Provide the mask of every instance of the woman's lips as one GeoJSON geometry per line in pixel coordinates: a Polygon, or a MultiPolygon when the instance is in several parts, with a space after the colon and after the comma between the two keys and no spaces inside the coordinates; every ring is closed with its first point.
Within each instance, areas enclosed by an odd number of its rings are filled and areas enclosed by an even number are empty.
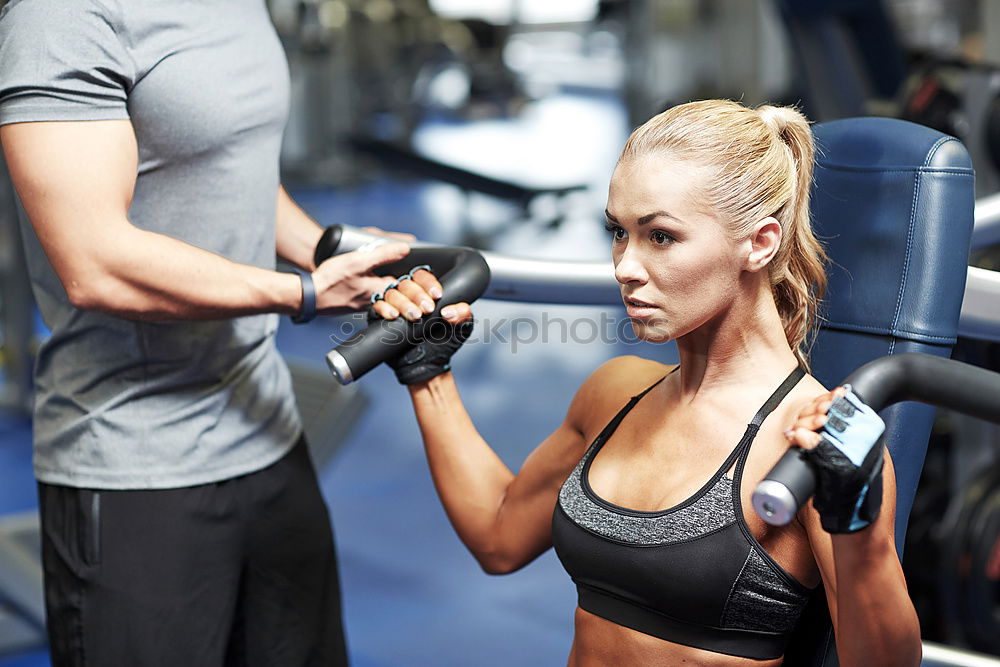
{"type": "Polygon", "coordinates": [[[645,319],[650,317],[659,309],[651,304],[632,298],[624,298],[627,313],[630,318],[641,319],[645,319]]]}

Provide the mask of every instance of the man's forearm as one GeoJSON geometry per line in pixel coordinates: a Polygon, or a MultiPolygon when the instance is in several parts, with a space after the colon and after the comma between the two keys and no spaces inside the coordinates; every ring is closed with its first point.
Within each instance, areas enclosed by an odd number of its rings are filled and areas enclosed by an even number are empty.
{"type": "Polygon", "coordinates": [[[307,271],[312,271],[316,269],[313,259],[316,246],[323,231],[321,227],[292,200],[283,187],[278,190],[276,213],[276,249],[279,257],[307,271]]]}
{"type": "Polygon", "coordinates": [[[218,255],[167,236],[129,226],[123,230],[113,246],[96,254],[63,278],[65,290],[75,306],[131,319],[152,320],[207,320],[270,312],[296,313],[301,305],[301,283],[297,276],[237,263],[218,255]]]}
{"type": "MultiPolygon", "coordinates": [[[[0,139],[13,182],[43,250],[74,305],[134,319],[212,319],[264,312],[295,313],[301,308],[302,285],[297,276],[239,264],[171,237],[137,228],[127,217],[135,191],[139,149],[129,121],[65,122],[16,123],[0,126],[0,139]],[[93,167],[93,155],[101,155],[99,168],[93,167]]],[[[311,252],[322,231],[280,191],[276,203],[282,212],[283,229],[299,230],[293,234],[283,230],[281,236],[289,258],[311,266],[311,252]]],[[[327,291],[341,279],[339,272],[331,269],[320,282],[327,291]]],[[[327,299],[326,307],[346,304],[353,294],[343,294],[327,299]]]]}

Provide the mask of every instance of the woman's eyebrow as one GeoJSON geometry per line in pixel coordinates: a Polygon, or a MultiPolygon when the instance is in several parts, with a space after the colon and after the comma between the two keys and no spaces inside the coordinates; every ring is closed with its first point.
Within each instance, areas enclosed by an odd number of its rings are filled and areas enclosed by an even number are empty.
{"type": "MultiPolygon", "coordinates": [[[[637,226],[642,226],[659,217],[665,217],[683,224],[683,220],[680,219],[666,211],[657,211],[652,213],[641,216],[637,221],[637,226]]],[[[617,223],[619,222],[616,217],[612,215],[609,211],[605,210],[605,216],[611,221],[617,223]]]]}

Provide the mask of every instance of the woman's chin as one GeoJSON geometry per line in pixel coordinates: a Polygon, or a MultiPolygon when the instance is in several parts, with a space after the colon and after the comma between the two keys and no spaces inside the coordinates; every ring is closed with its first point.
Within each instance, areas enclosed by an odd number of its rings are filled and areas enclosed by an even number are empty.
{"type": "Polygon", "coordinates": [[[631,322],[634,334],[638,341],[652,343],[664,343],[669,341],[673,338],[668,330],[661,325],[657,326],[633,319],[631,322]]]}

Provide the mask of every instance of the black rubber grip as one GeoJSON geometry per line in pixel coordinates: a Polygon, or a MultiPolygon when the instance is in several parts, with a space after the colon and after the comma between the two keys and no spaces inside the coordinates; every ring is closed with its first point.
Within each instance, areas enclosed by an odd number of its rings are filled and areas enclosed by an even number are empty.
{"type": "MultiPolygon", "coordinates": [[[[392,320],[375,320],[333,350],[347,368],[331,368],[343,383],[355,381],[381,363],[406,351],[422,340],[422,331],[432,322],[441,318],[440,309],[447,305],[460,302],[472,303],[485,292],[490,280],[490,269],[482,255],[474,249],[462,247],[414,247],[402,260],[375,268],[375,273],[384,276],[401,276],[417,266],[428,264],[442,286],[443,295],[437,301],[435,310],[414,323],[400,317],[392,320]]],[[[331,227],[325,232],[317,248],[316,259],[318,264],[338,251],[340,235],[331,227]]]]}
{"type": "MultiPolygon", "coordinates": [[[[878,358],[862,366],[846,378],[842,384],[850,384],[854,393],[876,412],[901,401],[916,401],[947,408],[995,423],[1000,423],[1000,374],[958,361],[919,353],[906,353],[878,358]]],[[[800,507],[811,497],[815,487],[814,472],[795,450],[790,450],[768,474],[763,480],[781,484],[792,494],[800,507]]]]}
{"type": "Polygon", "coordinates": [[[325,229],[321,237],[316,246],[314,253],[314,263],[317,267],[324,261],[338,253],[340,246],[344,228],[340,225],[331,225],[325,229]]]}

